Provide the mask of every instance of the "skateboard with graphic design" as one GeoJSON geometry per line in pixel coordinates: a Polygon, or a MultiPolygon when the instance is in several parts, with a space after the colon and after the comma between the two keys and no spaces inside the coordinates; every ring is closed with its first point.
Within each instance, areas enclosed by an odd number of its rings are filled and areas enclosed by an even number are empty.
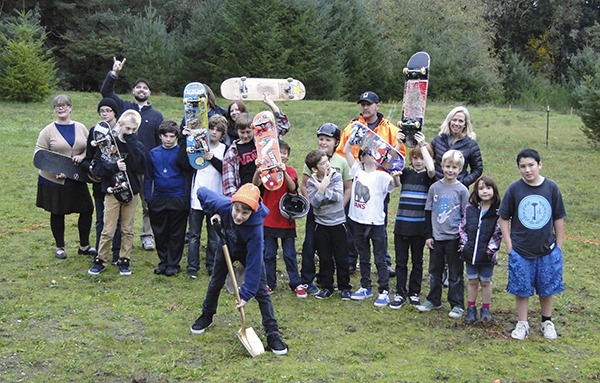
{"type": "Polygon", "coordinates": [[[403,155],[392,146],[365,125],[357,121],[352,122],[353,127],[349,137],[349,141],[351,144],[359,146],[364,152],[374,157],[379,166],[390,173],[404,170],[405,160],[403,155]]]}
{"type": "Polygon", "coordinates": [[[190,133],[186,138],[186,150],[190,165],[196,169],[202,169],[208,166],[210,163],[203,158],[204,154],[209,151],[208,138],[207,134],[208,128],[208,111],[206,91],[204,85],[198,82],[193,82],[186,85],[183,92],[184,114],[184,121],[185,127],[189,129],[190,133]]]}
{"type": "Polygon", "coordinates": [[[265,93],[274,101],[293,101],[302,100],[306,94],[306,90],[302,82],[290,77],[286,79],[261,78],[239,77],[235,77],[224,80],[221,85],[221,93],[224,98],[231,100],[249,100],[260,101],[264,99],[265,93]]]}
{"type": "Polygon", "coordinates": [[[418,52],[412,55],[403,71],[406,79],[403,99],[402,114],[402,119],[398,122],[398,126],[405,136],[404,143],[409,147],[416,147],[417,143],[414,137],[415,133],[422,131],[424,124],[425,109],[427,96],[430,62],[430,57],[428,53],[424,52],[418,52]]]}
{"type": "MultiPolygon", "coordinates": [[[[94,126],[94,138],[91,144],[99,149],[101,155],[102,161],[112,164],[114,164],[123,158],[116,143],[115,133],[108,123],[101,121],[94,126]]],[[[116,171],[112,177],[111,185],[107,189],[107,193],[114,195],[117,200],[123,204],[129,204],[133,199],[133,194],[130,181],[127,173],[123,171],[116,171]]]]}
{"type": "Polygon", "coordinates": [[[44,149],[39,149],[34,152],[33,165],[38,169],[56,174],[63,174],[68,178],[76,181],[87,182],[91,179],[90,175],[86,169],[79,165],[74,165],[72,157],[63,155],[55,152],[44,149]]]}
{"type": "Polygon", "coordinates": [[[257,153],[258,168],[261,181],[265,188],[269,190],[278,190],[284,183],[284,173],[278,167],[281,161],[278,132],[274,116],[272,112],[268,111],[264,111],[257,114],[253,119],[254,137],[257,153]]]}

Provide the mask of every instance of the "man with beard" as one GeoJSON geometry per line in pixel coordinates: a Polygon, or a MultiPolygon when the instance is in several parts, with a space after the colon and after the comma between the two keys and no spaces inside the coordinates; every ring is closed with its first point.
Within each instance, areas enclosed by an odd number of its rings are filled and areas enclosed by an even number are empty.
{"type": "MultiPolygon", "coordinates": [[[[122,61],[113,57],[113,65],[112,70],[108,72],[100,91],[103,97],[111,98],[116,102],[118,107],[121,112],[132,109],[140,113],[142,121],[137,132],[138,139],[145,146],[146,154],[161,143],[158,133],[158,127],[163,122],[163,117],[161,113],[152,107],[148,100],[151,94],[150,85],[148,80],[144,78],[139,78],[134,82],[132,91],[135,101],[127,101],[120,98],[115,92],[115,82],[126,61],[124,57],[122,61]]],[[[154,239],[150,223],[148,208],[141,190],[140,195],[142,201],[143,223],[141,234],[142,247],[147,251],[151,251],[155,249],[154,239]]],[[[143,184],[142,175],[140,175],[140,184],[143,184]]]]}

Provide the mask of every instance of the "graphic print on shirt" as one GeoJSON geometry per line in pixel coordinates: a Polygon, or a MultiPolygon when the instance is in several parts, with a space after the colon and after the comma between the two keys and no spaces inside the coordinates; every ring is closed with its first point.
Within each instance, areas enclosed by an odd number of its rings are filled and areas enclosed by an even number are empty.
{"type": "Polygon", "coordinates": [[[369,188],[361,183],[360,181],[356,180],[354,190],[354,204],[356,208],[361,209],[365,209],[367,203],[370,199],[370,193],[369,188]]]}
{"type": "Polygon", "coordinates": [[[518,207],[518,218],[523,226],[531,230],[536,230],[542,228],[550,221],[552,213],[551,207],[549,201],[542,196],[538,195],[529,195],[521,200],[518,207]]]}
{"type": "Polygon", "coordinates": [[[436,218],[437,224],[448,224],[458,226],[461,220],[460,207],[460,200],[457,195],[453,194],[446,195],[435,195],[433,199],[434,204],[433,205],[434,210],[433,213],[436,218]]]}

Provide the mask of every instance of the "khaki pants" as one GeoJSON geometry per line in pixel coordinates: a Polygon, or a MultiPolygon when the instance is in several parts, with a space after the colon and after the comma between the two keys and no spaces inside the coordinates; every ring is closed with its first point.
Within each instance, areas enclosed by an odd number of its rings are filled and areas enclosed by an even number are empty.
{"type": "Polygon", "coordinates": [[[133,244],[133,240],[134,234],[133,229],[136,210],[138,199],[138,195],[134,195],[133,199],[130,203],[125,205],[120,203],[112,194],[106,194],[104,204],[104,227],[101,234],[98,256],[104,263],[108,263],[109,255],[112,245],[114,235],[119,217],[121,218],[121,230],[122,236],[119,254],[119,258],[125,258],[129,259],[133,244]]]}

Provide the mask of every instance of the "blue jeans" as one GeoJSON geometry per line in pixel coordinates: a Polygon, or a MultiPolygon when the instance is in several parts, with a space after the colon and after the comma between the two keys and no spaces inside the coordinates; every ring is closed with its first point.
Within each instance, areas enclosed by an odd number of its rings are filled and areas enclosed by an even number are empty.
{"type": "MultiPolygon", "coordinates": [[[[202,305],[202,315],[207,316],[212,318],[216,313],[220,294],[224,285],[228,270],[222,251],[215,256],[215,260],[213,270],[206,293],[205,299],[202,305]]],[[[258,291],[255,298],[258,303],[262,318],[262,324],[266,335],[278,334],[278,324],[275,315],[270,295],[268,294],[264,266],[261,271],[261,276],[258,291]]],[[[237,258],[233,255],[231,256],[232,264],[236,259],[246,267],[246,257],[237,258]]]]}
{"type": "Polygon", "coordinates": [[[214,260],[217,254],[221,254],[222,250],[219,241],[218,235],[210,221],[210,217],[202,210],[191,209],[189,220],[189,240],[188,247],[187,270],[197,272],[200,268],[200,244],[203,222],[206,218],[207,237],[206,254],[206,259],[205,264],[209,275],[211,274],[214,266],[214,260]]]}
{"type": "Polygon", "coordinates": [[[371,289],[370,267],[371,249],[371,242],[373,246],[373,256],[378,276],[378,290],[380,293],[384,291],[389,291],[389,272],[387,268],[386,257],[386,242],[385,225],[370,225],[354,222],[353,223],[355,245],[358,251],[361,277],[360,283],[363,288],[371,289]]]}
{"type": "MultiPolygon", "coordinates": [[[[289,285],[291,289],[295,289],[300,283],[300,276],[298,272],[297,261],[295,246],[295,240],[292,236],[285,238],[281,238],[283,257],[289,279],[289,285]]],[[[265,236],[264,240],[265,246],[264,261],[265,265],[267,285],[273,289],[277,287],[276,268],[278,245],[278,238],[274,237],[265,236]]]]}
{"type": "Polygon", "coordinates": [[[448,277],[449,281],[448,294],[448,301],[452,307],[464,308],[464,278],[463,273],[464,267],[464,263],[458,251],[459,238],[451,240],[434,241],[434,249],[430,251],[429,271],[430,277],[430,291],[426,299],[436,306],[441,305],[441,300],[443,285],[442,279],[445,263],[448,265],[448,277]]]}
{"type": "Polygon", "coordinates": [[[419,295],[421,291],[421,285],[423,270],[423,256],[425,243],[426,239],[422,236],[408,236],[394,235],[396,262],[395,268],[396,274],[396,294],[399,294],[405,298],[409,296],[419,295]],[[409,278],[408,276],[408,269],[409,251],[412,266],[409,278]],[[407,289],[407,278],[408,280],[408,292],[407,289]]]}

